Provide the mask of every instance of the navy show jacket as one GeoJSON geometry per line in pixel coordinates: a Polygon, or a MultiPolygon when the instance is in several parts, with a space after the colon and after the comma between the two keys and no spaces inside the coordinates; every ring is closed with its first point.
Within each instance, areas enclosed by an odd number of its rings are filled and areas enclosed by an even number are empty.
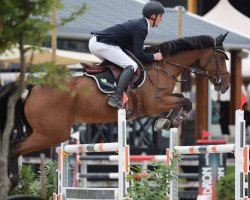
{"type": "Polygon", "coordinates": [[[141,19],[129,20],[121,24],[118,24],[100,31],[95,32],[91,32],[91,34],[97,35],[99,43],[100,42],[102,42],[108,44],[119,46],[124,49],[127,49],[131,51],[137,58],[143,62],[153,62],[154,60],[154,55],[151,53],[145,53],[143,49],[144,43],[145,40],[148,33],[148,23],[146,19],[144,18],[139,18],[141,19]]]}

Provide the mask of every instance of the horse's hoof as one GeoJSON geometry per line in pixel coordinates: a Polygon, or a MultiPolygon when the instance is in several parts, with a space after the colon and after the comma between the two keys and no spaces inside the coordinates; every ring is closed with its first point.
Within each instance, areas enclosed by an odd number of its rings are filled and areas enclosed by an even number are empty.
{"type": "Polygon", "coordinates": [[[169,129],[169,128],[171,124],[170,120],[169,120],[165,118],[161,118],[157,120],[154,125],[154,131],[157,132],[161,130],[162,129],[169,129]]]}
{"type": "Polygon", "coordinates": [[[10,174],[9,179],[11,183],[11,190],[12,190],[18,185],[20,178],[18,174],[10,174]]]}

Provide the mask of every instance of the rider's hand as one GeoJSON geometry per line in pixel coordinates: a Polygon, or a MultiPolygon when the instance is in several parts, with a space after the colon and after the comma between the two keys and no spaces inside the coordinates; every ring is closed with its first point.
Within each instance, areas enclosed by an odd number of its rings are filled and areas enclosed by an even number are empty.
{"type": "Polygon", "coordinates": [[[154,54],[154,60],[160,61],[163,60],[162,53],[160,52],[158,52],[154,54]]]}

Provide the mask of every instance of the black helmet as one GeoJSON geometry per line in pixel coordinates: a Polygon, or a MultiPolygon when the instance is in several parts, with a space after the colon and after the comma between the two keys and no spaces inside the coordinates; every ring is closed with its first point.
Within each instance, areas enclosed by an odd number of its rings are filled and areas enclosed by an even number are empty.
{"type": "Polygon", "coordinates": [[[149,2],[145,4],[142,11],[142,15],[147,18],[149,18],[151,15],[156,14],[164,14],[164,8],[162,4],[160,2],[156,1],[149,1],[149,2]]]}

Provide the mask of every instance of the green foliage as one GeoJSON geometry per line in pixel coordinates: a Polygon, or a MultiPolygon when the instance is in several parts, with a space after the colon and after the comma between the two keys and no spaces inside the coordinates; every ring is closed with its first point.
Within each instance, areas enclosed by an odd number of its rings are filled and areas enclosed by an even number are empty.
{"type": "MultiPolygon", "coordinates": [[[[57,172],[56,173],[57,166],[57,162],[47,162],[45,166],[45,171],[46,189],[46,199],[52,199],[53,194],[56,190],[57,184],[57,176],[55,176],[57,172]]],[[[41,194],[41,176],[39,176],[34,182],[32,186],[33,190],[33,195],[36,196],[41,194]]]]}
{"type": "MultiPolygon", "coordinates": [[[[1,0],[0,13],[0,54],[9,49],[14,45],[19,45],[20,55],[20,74],[18,88],[17,92],[15,93],[16,97],[20,96],[24,86],[24,75],[26,72],[26,67],[31,67],[25,61],[25,53],[28,49],[24,49],[24,44],[40,46],[49,38],[48,33],[52,28],[51,11],[55,1],[57,2],[57,7],[61,6],[60,0],[54,1],[55,0],[1,0]]],[[[35,83],[45,84],[56,87],[63,90],[67,88],[64,81],[67,76],[67,72],[63,68],[59,69],[51,64],[39,65],[43,68],[42,73],[47,74],[39,80],[38,77],[31,75],[29,81],[33,79],[35,83]],[[46,84],[44,80],[47,80],[46,84]]],[[[24,190],[29,193],[32,190],[38,189],[39,184],[32,182],[33,186],[28,178],[34,179],[34,177],[28,175],[27,170],[29,170],[32,175],[31,170],[32,169],[24,169],[23,174],[25,180],[19,188],[20,191],[24,190]]],[[[14,116],[8,109],[7,113],[10,113],[9,118],[5,125],[5,130],[12,130],[14,116]]],[[[70,19],[67,22],[76,18],[77,14],[83,14],[83,9],[82,12],[76,12],[72,14],[70,19]]],[[[3,190],[4,195],[6,195],[8,191],[8,186],[4,185],[3,190]]],[[[7,146],[7,147],[3,149],[8,149],[8,142],[7,141],[3,141],[7,146]]],[[[7,131],[6,135],[10,135],[12,131],[7,131]]],[[[7,178],[7,171],[5,174],[0,175],[7,178]]],[[[17,98],[15,100],[10,107],[14,107],[15,102],[17,98]]],[[[86,7],[79,6],[80,10],[86,7]]],[[[0,168],[5,167],[5,165],[1,165],[0,168]]]]}
{"type": "Polygon", "coordinates": [[[57,186],[57,175],[56,177],[57,171],[57,162],[50,162],[45,166],[46,170],[46,189],[47,199],[49,199],[49,197],[52,197],[54,192],[56,192],[57,186]]]}
{"type": "Polygon", "coordinates": [[[40,45],[44,40],[47,36],[49,28],[51,30],[51,24],[49,16],[50,9],[51,11],[52,0],[21,0],[23,1],[17,0],[1,0],[0,13],[0,27],[1,25],[0,32],[0,52],[10,48],[12,44],[18,43],[24,38],[26,43],[38,44],[40,45]]]}
{"type": "MultiPolygon", "coordinates": [[[[20,181],[17,187],[13,190],[11,194],[15,195],[20,194],[26,194],[31,195],[35,197],[41,197],[41,177],[39,172],[39,175],[36,175],[34,168],[33,169],[31,165],[23,165],[19,172],[20,176],[20,181]]],[[[57,164],[56,162],[51,162],[51,161],[45,164],[45,166],[46,194],[46,198],[47,200],[52,199],[53,193],[56,191],[57,177],[55,176],[56,172],[57,164]]]]}
{"type": "Polygon", "coordinates": [[[36,178],[36,174],[34,170],[31,165],[23,165],[21,169],[19,170],[20,180],[18,185],[14,190],[12,193],[13,194],[32,194],[33,189],[32,188],[32,184],[36,178]]]}
{"type": "Polygon", "coordinates": [[[217,183],[217,189],[216,187],[217,193],[216,191],[217,199],[224,200],[234,200],[235,194],[235,178],[234,167],[228,167],[225,176],[220,178],[220,179],[217,183]]]}
{"type": "Polygon", "coordinates": [[[132,184],[129,188],[129,198],[136,200],[157,200],[168,199],[167,194],[169,191],[169,185],[171,180],[177,179],[177,176],[173,172],[176,166],[177,162],[179,162],[179,157],[176,156],[172,161],[170,166],[167,166],[166,163],[162,162],[155,162],[152,164],[153,168],[153,170],[147,170],[146,172],[147,176],[140,176],[141,169],[139,166],[133,167],[130,168],[131,171],[129,176],[127,178],[128,181],[131,181],[132,184]],[[139,176],[140,178],[137,177],[139,176]]]}
{"type": "MultiPolygon", "coordinates": [[[[19,44],[20,46],[21,41],[32,46],[24,47],[24,53],[29,52],[32,56],[32,52],[41,50],[37,47],[42,45],[45,41],[51,39],[48,37],[48,33],[52,28],[51,12],[54,1],[56,3],[56,7],[60,9],[64,7],[61,1],[62,0],[2,0],[0,8],[0,53],[6,51],[4,50],[9,49],[14,45],[19,44]]],[[[66,86],[63,81],[70,76],[69,71],[64,68],[59,68],[52,64],[46,63],[39,65],[35,66],[31,66],[30,61],[25,62],[26,67],[30,68],[30,74],[28,79],[28,83],[37,84],[48,85],[59,89],[66,90],[66,86]],[[41,72],[38,77],[37,72],[41,72]]],[[[86,8],[86,4],[84,3],[79,5],[67,18],[62,18],[58,19],[60,25],[64,25],[76,19],[76,17],[83,14],[86,8]]],[[[24,62],[20,62],[21,66],[24,66],[24,62]]],[[[21,57],[25,57],[23,54],[21,57]]]]}
{"type": "MultiPolygon", "coordinates": [[[[0,53],[10,48],[13,44],[17,44],[23,39],[26,44],[29,44],[41,46],[43,42],[47,39],[49,39],[48,35],[48,31],[52,29],[51,12],[54,0],[1,0],[0,13],[0,53]]],[[[83,14],[86,9],[86,3],[80,5],[66,18],[61,18],[59,24],[64,25],[76,19],[76,17],[83,14]]],[[[56,7],[60,9],[63,7],[61,0],[54,1],[57,3],[56,7]]]]}
{"type": "Polygon", "coordinates": [[[235,173],[235,167],[233,166],[228,166],[226,169],[226,174],[230,174],[235,173]]]}
{"type": "Polygon", "coordinates": [[[71,77],[71,73],[68,68],[60,66],[53,65],[50,63],[42,63],[44,64],[36,65],[35,65],[30,68],[30,72],[28,76],[27,83],[30,84],[48,85],[55,88],[65,91],[67,90],[67,87],[65,83],[65,79],[71,77]]]}

